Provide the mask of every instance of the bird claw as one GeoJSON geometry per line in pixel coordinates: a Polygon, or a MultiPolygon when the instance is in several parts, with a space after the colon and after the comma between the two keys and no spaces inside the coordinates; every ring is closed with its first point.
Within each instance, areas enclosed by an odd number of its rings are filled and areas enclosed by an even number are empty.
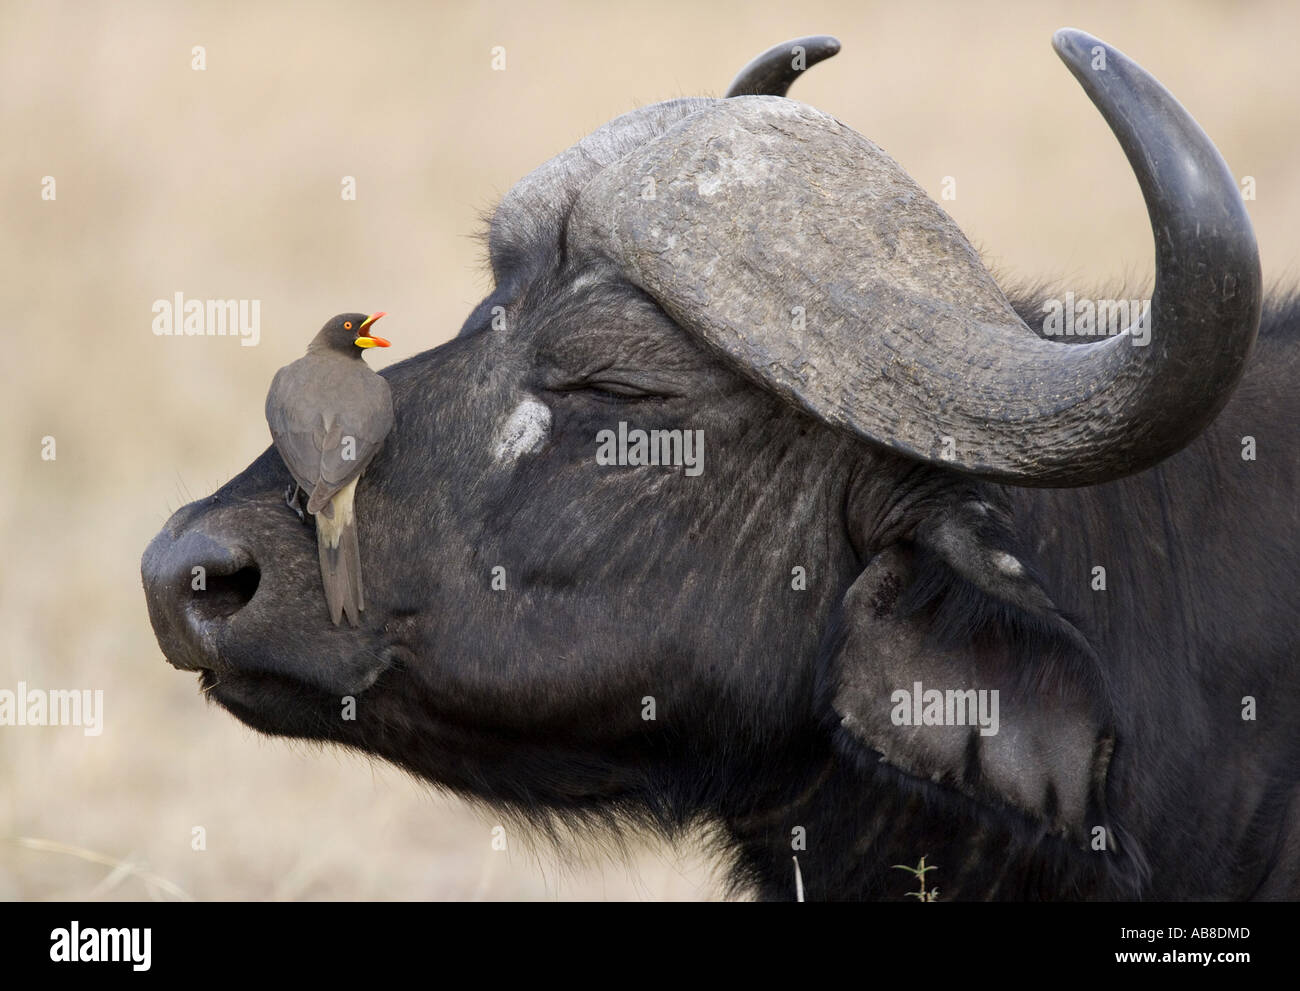
{"type": "Polygon", "coordinates": [[[300,522],[305,525],[306,524],[305,513],[300,504],[299,497],[300,487],[295,483],[290,483],[286,490],[285,497],[285,503],[297,516],[300,522]]]}

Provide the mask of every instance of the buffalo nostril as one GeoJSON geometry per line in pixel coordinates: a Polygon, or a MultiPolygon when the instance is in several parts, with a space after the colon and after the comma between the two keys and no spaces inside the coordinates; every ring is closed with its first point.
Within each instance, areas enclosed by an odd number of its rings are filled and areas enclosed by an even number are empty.
{"type": "Polygon", "coordinates": [[[259,587],[261,572],[251,554],[237,542],[208,534],[196,526],[174,535],[165,528],[148,547],[142,561],[142,577],[151,621],[164,654],[175,667],[193,670],[212,667],[217,661],[216,635],[221,625],[233,617],[250,602],[259,587]]]}
{"type": "Polygon", "coordinates": [[[253,564],[238,569],[230,574],[209,574],[206,580],[206,588],[194,591],[190,606],[199,620],[227,619],[235,614],[251,601],[260,583],[260,570],[253,564]]]}

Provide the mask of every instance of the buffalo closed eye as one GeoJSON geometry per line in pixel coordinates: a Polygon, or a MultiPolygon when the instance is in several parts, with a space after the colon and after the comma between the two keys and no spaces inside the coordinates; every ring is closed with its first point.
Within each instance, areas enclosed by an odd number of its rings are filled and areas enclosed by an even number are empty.
{"type": "Polygon", "coordinates": [[[626,383],[603,381],[585,383],[576,387],[573,391],[581,391],[602,398],[618,401],[624,401],[659,398],[664,398],[660,395],[626,383]]]}

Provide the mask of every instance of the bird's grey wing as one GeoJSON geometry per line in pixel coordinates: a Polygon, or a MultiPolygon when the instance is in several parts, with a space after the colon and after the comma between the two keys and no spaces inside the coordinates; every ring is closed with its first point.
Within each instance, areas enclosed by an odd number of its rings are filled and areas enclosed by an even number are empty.
{"type": "Polygon", "coordinates": [[[391,393],[386,379],[371,373],[345,376],[323,395],[316,387],[321,377],[320,368],[313,367],[309,357],[286,366],[277,373],[268,394],[266,412],[274,443],[299,485],[309,494],[309,511],[318,512],[342,488],[362,472],[381,447],[394,422],[391,393]]]}
{"type": "Polygon", "coordinates": [[[331,488],[331,495],[362,472],[381,448],[394,423],[394,415],[390,389],[386,379],[376,374],[351,376],[336,398],[338,412],[333,418],[331,434],[337,436],[337,441],[322,447],[320,466],[321,481],[331,488]]]}
{"type": "Polygon", "coordinates": [[[309,370],[297,361],[277,371],[268,393],[265,412],[274,444],[298,485],[310,494],[322,480],[322,452],[329,440],[322,411],[313,404],[303,404],[303,397],[310,394],[305,387],[311,383],[309,370]]]}

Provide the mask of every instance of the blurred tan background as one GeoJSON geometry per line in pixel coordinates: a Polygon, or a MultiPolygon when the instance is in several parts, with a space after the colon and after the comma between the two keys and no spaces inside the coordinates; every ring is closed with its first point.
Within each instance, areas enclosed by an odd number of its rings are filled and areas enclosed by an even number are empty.
{"type": "Polygon", "coordinates": [[[515,180],[604,121],[637,105],[681,95],[718,94],[751,56],[788,37],[823,32],[839,36],[845,50],[798,82],[791,95],[834,114],[881,144],[937,199],[945,176],[956,179],[957,199],[943,203],[1001,274],[1091,285],[1150,272],[1151,239],[1139,193],[1118,147],[1048,44],[1056,27],[1081,26],[1137,58],[1175,93],[1214,138],[1236,175],[1255,177],[1258,199],[1250,204],[1269,277],[1296,277],[1300,218],[1300,8],[1294,3],[965,3],[777,2],[286,4],[68,3],[0,1],[0,179],[4,196],[0,381],[5,429],[0,432],[0,687],[103,689],[105,732],[91,739],[76,728],[0,728],[0,899],[58,898],[695,899],[722,897],[715,868],[697,848],[638,847],[612,860],[584,844],[530,851],[512,834],[506,854],[491,851],[492,819],[376,763],[258,736],[200,698],[193,678],[165,666],[147,622],[137,566],[143,547],[172,510],[238,474],[269,442],[261,407],[270,378],[337,311],[385,309],[392,348],[371,364],[398,360],[447,340],[488,287],[475,233],[479,217],[515,180]],[[261,299],[261,346],[220,338],[158,338],[151,333],[152,301],[185,296],[261,299]],[[357,201],[339,198],[345,175],[357,177],[357,201]],[[491,71],[491,48],[506,47],[506,71],[491,71]],[[56,178],[57,200],[40,199],[42,176],[56,178]],[[57,461],[39,457],[45,435],[57,438],[57,461]],[[206,828],[206,851],[191,850],[192,827],[206,828]],[[206,70],[191,70],[193,46],[206,48],[206,70]]]}

